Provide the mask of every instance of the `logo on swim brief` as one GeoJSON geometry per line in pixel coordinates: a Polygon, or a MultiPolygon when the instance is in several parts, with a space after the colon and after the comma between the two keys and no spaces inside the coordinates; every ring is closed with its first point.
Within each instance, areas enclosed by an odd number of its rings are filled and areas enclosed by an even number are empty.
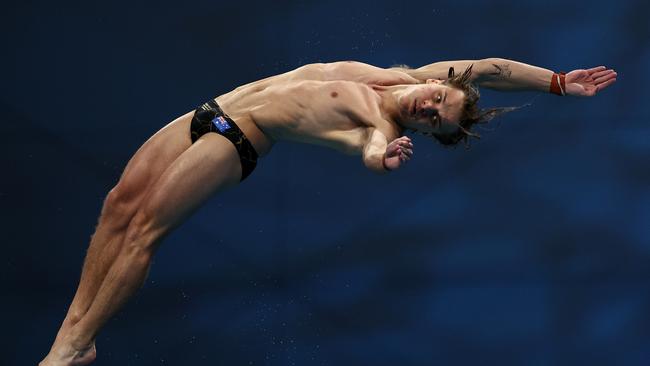
{"type": "Polygon", "coordinates": [[[211,121],[220,132],[224,132],[232,127],[229,125],[227,120],[222,116],[217,116],[211,121]]]}

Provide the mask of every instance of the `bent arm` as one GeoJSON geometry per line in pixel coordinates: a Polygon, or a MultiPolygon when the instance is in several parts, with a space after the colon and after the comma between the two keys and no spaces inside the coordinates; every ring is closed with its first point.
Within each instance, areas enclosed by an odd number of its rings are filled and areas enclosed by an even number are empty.
{"type": "Polygon", "coordinates": [[[373,128],[363,150],[363,160],[366,167],[378,173],[383,173],[398,169],[404,164],[411,159],[413,152],[413,144],[408,136],[400,136],[388,143],[388,139],[386,135],[375,128],[373,128]]]}

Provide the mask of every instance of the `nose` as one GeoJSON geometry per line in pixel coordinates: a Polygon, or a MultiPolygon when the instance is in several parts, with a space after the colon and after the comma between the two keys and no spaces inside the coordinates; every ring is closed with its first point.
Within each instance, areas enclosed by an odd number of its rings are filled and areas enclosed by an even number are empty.
{"type": "Polygon", "coordinates": [[[431,114],[434,109],[435,111],[435,108],[433,102],[430,100],[425,100],[421,102],[420,106],[420,110],[426,115],[427,115],[431,114]]]}

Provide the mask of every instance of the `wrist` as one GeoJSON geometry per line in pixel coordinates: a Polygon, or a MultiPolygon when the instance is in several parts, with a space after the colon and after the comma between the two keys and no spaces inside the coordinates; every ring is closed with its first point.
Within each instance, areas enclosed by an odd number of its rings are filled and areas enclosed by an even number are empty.
{"type": "Polygon", "coordinates": [[[552,75],[550,87],[549,92],[553,94],[564,96],[566,95],[566,88],[565,75],[567,75],[563,72],[559,72],[561,73],[555,73],[552,75]]]}

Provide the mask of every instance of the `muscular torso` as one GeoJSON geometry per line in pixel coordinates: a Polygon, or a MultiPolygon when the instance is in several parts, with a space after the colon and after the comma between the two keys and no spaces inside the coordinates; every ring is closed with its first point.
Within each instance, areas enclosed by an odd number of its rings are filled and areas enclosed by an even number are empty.
{"type": "Polygon", "coordinates": [[[348,154],[360,154],[371,130],[375,128],[385,134],[389,141],[399,136],[400,128],[395,122],[388,119],[382,114],[380,97],[373,89],[373,85],[389,85],[415,83],[418,81],[406,74],[395,70],[387,70],[356,62],[338,62],[330,64],[315,64],[307,65],[287,73],[271,77],[245,85],[216,98],[217,102],[228,115],[233,118],[247,136],[260,155],[267,154],[274,142],[280,140],[290,140],[326,146],[348,154]]]}

